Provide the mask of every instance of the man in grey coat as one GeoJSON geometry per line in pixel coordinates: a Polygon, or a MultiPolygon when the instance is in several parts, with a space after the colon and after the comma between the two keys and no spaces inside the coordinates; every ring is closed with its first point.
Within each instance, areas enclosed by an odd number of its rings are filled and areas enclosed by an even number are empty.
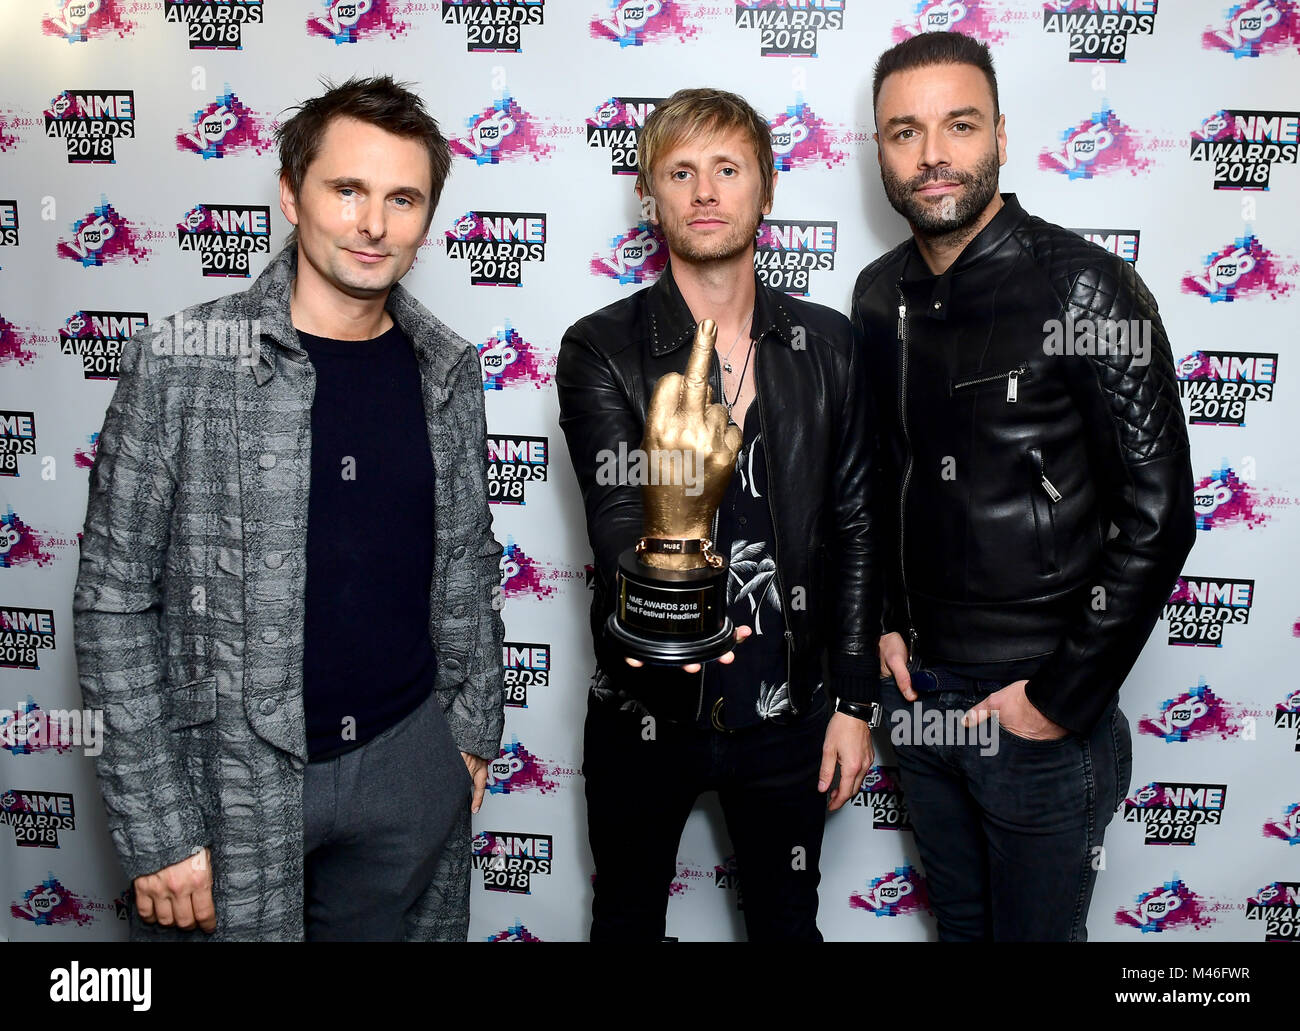
{"type": "Polygon", "coordinates": [[[467,935],[471,810],[477,811],[503,729],[499,560],[487,499],[484,401],[477,354],[398,285],[423,241],[451,162],[447,142],[416,96],[387,77],[350,81],[304,103],[280,129],[281,207],[295,233],[249,290],[190,308],[128,341],[93,469],[73,610],[83,701],[104,714],[106,735],[97,766],[113,843],[134,886],[133,940],[465,939],[467,935]]]}

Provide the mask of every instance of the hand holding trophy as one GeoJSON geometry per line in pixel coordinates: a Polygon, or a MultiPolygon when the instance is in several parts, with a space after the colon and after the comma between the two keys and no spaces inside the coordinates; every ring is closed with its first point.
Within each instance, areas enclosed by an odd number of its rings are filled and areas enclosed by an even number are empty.
{"type": "Polygon", "coordinates": [[[727,487],[743,440],[739,428],[730,424],[725,406],[713,403],[708,377],[716,338],[716,323],[707,319],[700,322],[684,374],[668,373],[657,382],[649,408],[642,448],[649,472],[642,489],[644,537],[620,557],[615,608],[606,626],[630,657],[650,663],[678,665],[701,662],[724,655],[733,648],[733,626],[726,613],[727,560],[712,550],[711,523],[727,487]]]}

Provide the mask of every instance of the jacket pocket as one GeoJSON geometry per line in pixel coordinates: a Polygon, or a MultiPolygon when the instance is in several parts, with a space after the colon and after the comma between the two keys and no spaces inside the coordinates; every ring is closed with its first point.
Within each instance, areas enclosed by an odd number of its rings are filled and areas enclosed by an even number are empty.
{"type": "Polygon", "coordinates": [[[1045,574],[1055,574],[1059,572],[1057,557],[1054,507],[1063,497],[1049,478],[1041,448],[1031,446],[1026,454],[1031,476],[1030,493],[1041,571],[1045,574]]]}
{"type": "Polygon", "coordinates": [[[950,396],[954,396],[960,392],[986,388],[991,388],[995,383],[1005,387],[1007,403],[1017,403],[1019,382],[1030,377],[1031,371],[1025,362],[1014,367],[995,373],[985,374],[960,380],[950,381],[950,396]]]}
{"type": "Polygon", "coordinates": [[[217,706],[217,692],[216,677],[212,676],[187,683],[169,693],[167,703],[167,726],[169,730],[177,730],[210,722],[216,718],[217,706]]]}

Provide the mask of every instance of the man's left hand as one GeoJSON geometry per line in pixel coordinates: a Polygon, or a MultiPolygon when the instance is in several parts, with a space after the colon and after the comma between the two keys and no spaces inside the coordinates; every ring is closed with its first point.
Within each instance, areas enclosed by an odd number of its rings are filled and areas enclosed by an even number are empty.
{"type": "Polygon", "coordinates": [[[472,814],[477,814],[481,807],[485,793],[488,765],[487,759],[461,751],[460,753],[466,765],[474,784],[474,792],[471,807],[472,814]]]}
{"type": "Polygon", "coordinates": [[[874,762],[874,752],[870,729],[865,721],[844,713],[837,712],[832,714],[827,728],[818,778],[818,791],[827,792],[833,780],[837,762],[841,770],[838,787],[829,799],[829,810],[834,812],[857,793],[866,774],[874,762]]]}
{"type": "Polygon", "coordinates": [[[963,721],[963,727],[974,727],[988,718],[992,710],[998,713],[998,723],[1014,735],[1033,740],[1054,740],[1066,736],[1070,731],[1045,717],[1027,698],[1024,691],[1029,681],[1020,680],[990,694],[965,714],[963,721]]]}

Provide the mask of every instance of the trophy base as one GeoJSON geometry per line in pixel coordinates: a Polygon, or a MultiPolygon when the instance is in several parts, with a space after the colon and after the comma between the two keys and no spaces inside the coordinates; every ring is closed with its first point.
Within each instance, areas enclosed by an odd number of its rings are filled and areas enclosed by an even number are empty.
{"type": "Polygon", "coordinates": [[[715,635],[704,640],[682,641],[651,639],[630,632],[619,624],[616,615],[611,614],[606,623],[606,627],[611,637],[619,643],[627,656],[649,664],[678,666],[693,663],[701,663],[718,658],[735,648],[734,626],[728,617],[724,617],[724,625],[715,635]]]}
{"type": "Polygon", "coordinates": [[[734,647],[734,627],[726,612],[727,567],[705,567],[682,570],[653,569],[641,564],[632,548],[621,554],[617,573],[615,610],[607,620],[606,629],[628,657],[655,665],[683,665],[716,659],[734,647]]]}

